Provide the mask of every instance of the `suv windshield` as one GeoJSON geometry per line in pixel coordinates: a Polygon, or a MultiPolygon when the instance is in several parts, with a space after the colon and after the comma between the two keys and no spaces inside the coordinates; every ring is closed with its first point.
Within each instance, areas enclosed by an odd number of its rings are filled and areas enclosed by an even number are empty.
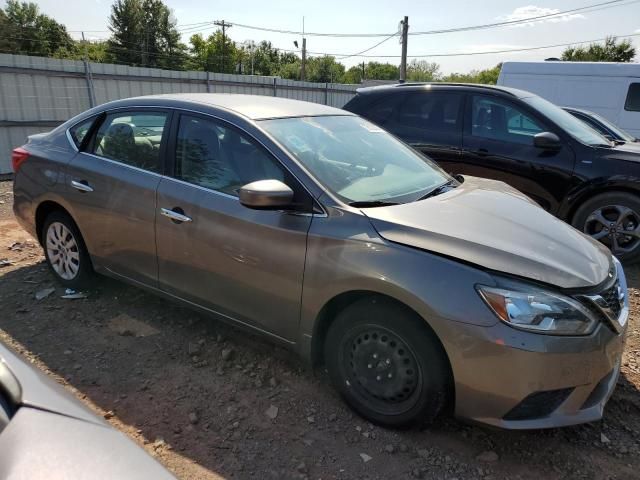
{"type": "Polygon", "coordinates": [[[529,105],[537,110],[568,133],[577,140],[588,145],[595,146],[610,146],[610,142],[604,137],[583,122],[564,110],[550,102],[537,96],[523,98],[522,100],[529,105]]]}
{"type": "Polygon", "coordinates": [[[260,125],[272,135],[291,153],[328,189],[347,203],[361,202],[374,204],[399,203],[417,200],[430,191],[452,179],[436,165],[380,128],[357,116],[320,116],[262,120],[260,125]]]}

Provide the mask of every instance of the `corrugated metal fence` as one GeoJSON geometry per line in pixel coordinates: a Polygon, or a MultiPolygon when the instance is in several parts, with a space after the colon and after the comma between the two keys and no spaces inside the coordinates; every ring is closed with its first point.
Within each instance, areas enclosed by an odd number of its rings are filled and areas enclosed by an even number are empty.
{"type": "Polygon", "coordinates": [[[10,172],[10,150],[26,142],[27,135],[49,130],[73,116],[93,106],[117,99],[150,94],[189,92],[206,92],[237,93],[275,96],[308,101],[341,107],[354,96],[357,85],[302,82],[271,77],[223,74],[191,71],[187,72],[104,64],[36,57],[0,54],[0,174],[10,172]]]}

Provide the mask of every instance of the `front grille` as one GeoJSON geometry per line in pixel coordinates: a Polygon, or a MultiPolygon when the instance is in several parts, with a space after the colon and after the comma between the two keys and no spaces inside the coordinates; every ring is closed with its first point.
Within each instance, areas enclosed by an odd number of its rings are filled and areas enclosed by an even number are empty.
{"type": "Polygon", "coordinates": [[[575,298],[580,301],[583,305],[609,323],[614,330],[618,330],[619,318],[625,303],[625,293],[621,287],[619,279],[613,271],[611,282],[607,285],[605,289],[595,294],[584,294],[576,295],[575,298]]]}
{"type": "Polygon", "coordinates": [[[612,286],[600,293],[600,295],[604,300],[609,308],[614,314],[617,319],[622,309],[622,302],[619,296],[619,281],[617,278],[612,286]]]}
{"type": "Polygon", "coordinates": [[[562,389],[536,392],[529,395],[503,417],[506,420],[531,420],[546,417],[555,411],[567,398],[573,391],[574,387],[562,389]]]}

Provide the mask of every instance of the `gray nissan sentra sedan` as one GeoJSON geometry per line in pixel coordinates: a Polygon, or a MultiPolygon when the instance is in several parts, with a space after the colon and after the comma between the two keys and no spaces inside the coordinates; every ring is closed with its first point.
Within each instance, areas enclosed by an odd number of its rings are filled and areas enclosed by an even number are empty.
{"type": "Polygon", "coordinates": [[[51,132],[31,137],[28,144],[13,151],[16,217],[42,243],[51,270],[63,285],[83,289],[95,271],[126,281],[263,334],[291,348],[314,365],[325,365],[335,386],[351,406],[370,421],[389,427],[421,424],[450,407],[458,417],[505,428],[544,428],[598,420],[617,382],[628,316],[627,286],[621,266],[605,247],[543,211],[524,195],[500,182],[470,177],[450,177],[435,164],[378,127],[348,112],[320,105],[270,97],[215,94],[183,94],[134,98],[102,105],[73,118],[51,132]]]}

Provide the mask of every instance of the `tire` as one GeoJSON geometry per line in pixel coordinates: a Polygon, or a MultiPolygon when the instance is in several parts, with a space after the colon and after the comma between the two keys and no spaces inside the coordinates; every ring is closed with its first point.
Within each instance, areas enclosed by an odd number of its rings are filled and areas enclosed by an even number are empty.
{"type": "Polygon", "coordinates": [[[574,227],[606,245],[619,260],[628,263],[636,262],[640,257],[640,198],[632,194],[621,192],[608,192],[596,196],[588,200],[578,208],[571,223],[574,227]],[[632,235],[624,232],[633,232],[632,235]]]}
{"type": "Polygon", "coordinates": [[[89,255],[80,232],[75,223],[69,215],[61,211],[55,211],[48,215],[43,225],[42,234],[42,244],[49,267],[56,279],[65,287],[78,290],[92,286],[95,276],[89,255]]]}
{"type": "Polygon", "coordinates": [[[349,405],[358,413],[371,422],[382,426],[396,428],[422,425],[431,422],[442,410],[448,397],[451,374],[446,354],[438,339],[421,318],[407,308],[381,297],[367,297],[352,304],[339,313],[328,332],[324,347],[325,362],[331,381],[349,405]]]}

